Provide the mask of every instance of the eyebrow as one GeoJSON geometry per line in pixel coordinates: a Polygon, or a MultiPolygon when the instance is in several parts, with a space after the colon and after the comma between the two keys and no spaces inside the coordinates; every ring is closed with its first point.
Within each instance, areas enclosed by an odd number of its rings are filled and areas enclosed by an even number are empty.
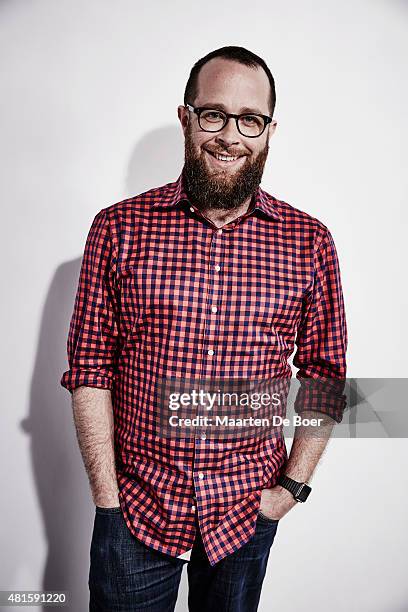
{"type": "MultiPolygon", "coordinates": [[[[219,109],[228,112],[226,106],[221,103],[211,102],[210,103],[206,103],[200,106],[212,109],[219,109]]],[[[257,109],[255,109],[248,107],[241,107],[240,112],[236,114],[258,114],[263,115],[266,114],[257,109]]]]}

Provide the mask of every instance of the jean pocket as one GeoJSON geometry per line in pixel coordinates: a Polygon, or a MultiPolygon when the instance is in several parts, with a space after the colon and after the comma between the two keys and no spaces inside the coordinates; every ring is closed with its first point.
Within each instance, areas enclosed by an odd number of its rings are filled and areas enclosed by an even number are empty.
{"type": "Polygon", "coordinates": [[[103,514],[113,514],[120,513],[121,511],[121,506],[113,507],[101,507],[96,505],[94,510],[98,513],[103,514]]]}
{"type": "Polygon", "coordinates": [[[274,519],[270,518],[265,515],[259,510],[258,513],[258,520],[262,521],[266,523],[273,524],[277,524],[279,521],[279,519],[274,519]]]}

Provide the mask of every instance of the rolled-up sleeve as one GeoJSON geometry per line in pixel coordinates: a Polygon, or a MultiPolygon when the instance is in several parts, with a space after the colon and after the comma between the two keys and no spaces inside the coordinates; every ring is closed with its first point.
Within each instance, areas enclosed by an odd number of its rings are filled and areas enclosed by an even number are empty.
{"type": "Polygon", "coordinates": [[[345,384],[346,370],[346,354],[348,341],[345,311],[337,251],[330,231],[325,227],[325,232],[316,249],[314,256],[314,274],[313,287],[305,301],[296,341],[297,349],[292,363],[299,369],[296,376],[302,383],[296,399],[295,408],[298,413],[304,410],[314,410],[325,413],[340,423],[346,404],[346,397],[343,393],[345,384]]]}
{"type": "Polygon", "coordinates": [[[86,240],[72,317],[70,323],[67,344],[67,349],[69,369],[63,373],[60,384],[72,393],[73,389],[82,385],[112,390],[114,384],[118,337],[118,307],[115,281],[117,257],[113,244],[106,210],[101,210],[94,218],[86,240]]]}

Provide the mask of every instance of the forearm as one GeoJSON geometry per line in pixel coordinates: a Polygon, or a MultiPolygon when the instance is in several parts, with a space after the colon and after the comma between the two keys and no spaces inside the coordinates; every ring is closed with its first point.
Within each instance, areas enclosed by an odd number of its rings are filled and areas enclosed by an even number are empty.
{"type": "MultiPolygon", "coordinates": [[[[332,419],[323,414],[310,411],[302,411],[302,418],[318,418],[323,420],[319,427],[308,427],[301,425],[296,427],[294,438],[290,454],[283,473],[297,482],[309,482],[316,467],[326,447],[335,423],[332,419]]],[[[261,501],[261,508],[271,518],[280,519],[292,508],[297,504],[292,494],[278,483],[273,488],[262,490],[261,501]]]]}
{"type": "Polygon", "coordinates": [[[284,472],[289,477],[299,482],[309,482],[320,459],[327,445],[334,425],[334,421],[320,413],[309,411],[303,411],[300,415],[304,418],[316,418],[323,419],[322,423],[319,427],[301,426],[296,427],[294,438],[289,457],[284,472]]]}
{"type": "Polygon", "coordinates": [[[73,390],[73,412],[78,442],[85,467],[89,480],[94,504],[102,506],[119,506],[114,447],[114,426],[111,394],[110,390],[81,386],[73,390]]]}

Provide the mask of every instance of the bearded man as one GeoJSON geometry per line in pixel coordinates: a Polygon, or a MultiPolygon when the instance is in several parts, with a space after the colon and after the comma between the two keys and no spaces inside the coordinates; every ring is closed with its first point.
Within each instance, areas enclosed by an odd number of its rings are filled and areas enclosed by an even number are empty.
{"type": "Polygon", "coordinates": [[[293,363],[304,379],[345,377],[347,334],[338,260],[331,232],[321,221],[264,191],[260,186],[270,142],[277,125],[273,117],[276,99],[274,79],[265,61],[247,49],[232,46],[217,49],[199,60],[192,68],[178,113],[185,140],[185,163],[178,180],[102,209],[94,218],[86,243],[68,341],[69,368],[60,381],[72,394],[74,417],[80,447],[89,478],[95,507],[89,570],[90,611],[174,611],[183,566],[187,563],[189,611],[198,612],[256,612],[269,556],[280,520],[311,493],[308,484],[326,444],[323,438],[295,437],[289,457],[279,428],[273,435],[229,442],[218,440],[203,421],[185,438],[159,435],[156,418],[163,409],[154,390],[167,379],[176,379],[186,385],[195,378],[224,381],[291,378],[288,360],[297,345],[293,363]]]}

